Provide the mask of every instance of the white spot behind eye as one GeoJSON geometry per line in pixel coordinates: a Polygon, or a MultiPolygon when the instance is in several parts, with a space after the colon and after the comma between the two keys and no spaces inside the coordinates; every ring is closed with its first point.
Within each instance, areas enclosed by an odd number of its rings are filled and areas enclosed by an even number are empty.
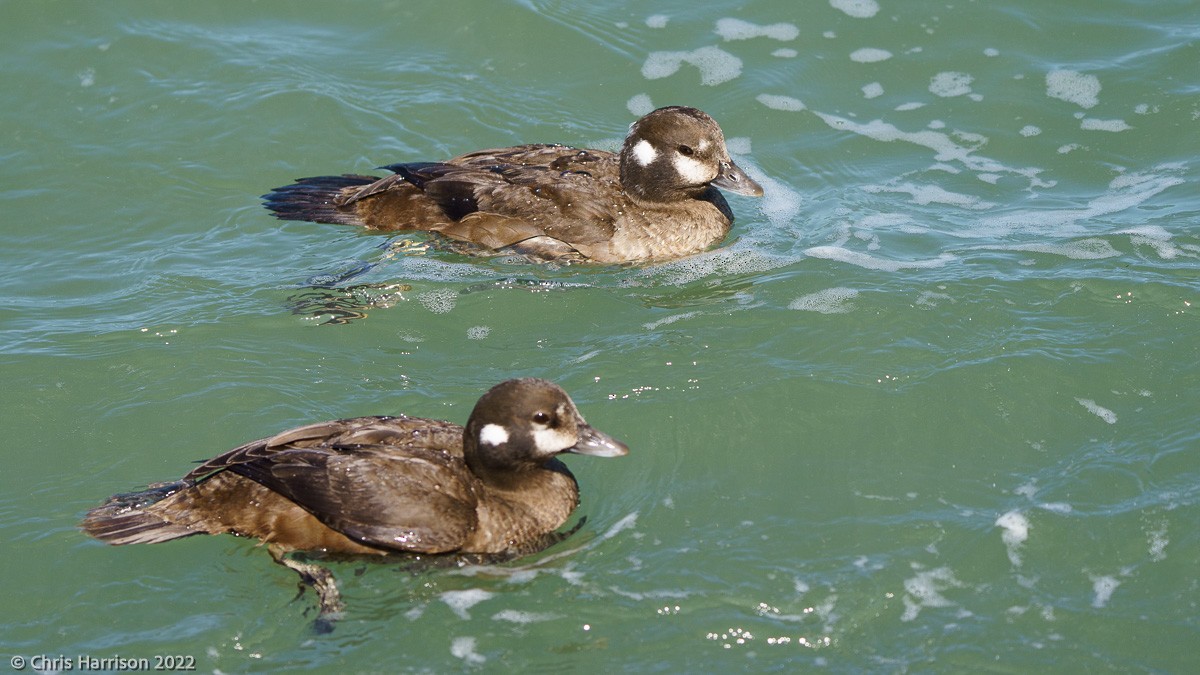
{"type": "Polygon", "coordinates": [[[654,147],[646,140],[642,139],[633,147],[633,155],[638,164],[644,167],[652,163],[658,154],[654,147]]]}
{"type": "Polygon", "coordinates": [[[696,185],[706,183],[715,178],[715,173],[703,163],[693,158],[676,153],[673,159],[676,170],[686,183],[696,185]]]}
{"type": "Polygon", "coordinates": [[[697,149],[702,152],[707,150],[710,144],[708,140],[703,138],[699,140],[697,145],[697,149]]]}
{"type": "Polygon", "coordinates": [[[479,433],[479,441],[484,444],[496,446],[506,443],[510,437],[507,430],[503,427],[493,423],[489,423],[482,428],[479,433]]]}

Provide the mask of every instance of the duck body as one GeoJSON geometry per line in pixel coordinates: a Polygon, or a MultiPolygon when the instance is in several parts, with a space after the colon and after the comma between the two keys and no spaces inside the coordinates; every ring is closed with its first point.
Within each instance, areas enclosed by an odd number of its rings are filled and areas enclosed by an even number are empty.
{"type": "Polygon", "coordinates": [[[435,554],[485,554],[510,557],[540,550],[556,540],[554,534],[578,504],[578,483],[556,455],[566,452],[604,456],[625,455],[626,446],[586,424],[565,392],[545,380],[524,379],[501,382],[480,399],[465,428],[446,421],[404,416],[359,417],[307,425],[242,445],[200,465],[178,481],[153,485],[143,492],[116,495],[88,513],[82,524],[86,533],[112,544],[156,543],[198,534],[231,534],[257,538],[270,545],[278,562],[286,552],[301,551],[348,555],[435,554]]]}
{"type": "Polygon", "coordinates": [[[634,123],[619,153],[554,145],[536,144],[472,152],[441,162],[400,163],[382,167],[394,173],[385,177],[349,175],[304,178],[264,195],[265,204],[278,218],[353,225],[388,231],[418,230],[435,233],[452,243],[452,248],[469,254],[514,253],[539,261],[615,263],[663,260],[701,252],[725,239],[734,217],[719,188],[750,196],[761,196],[763,190],[730,159],[722,131],[710,116],[694,108],[674,106],[655,110],[634,123]]]}

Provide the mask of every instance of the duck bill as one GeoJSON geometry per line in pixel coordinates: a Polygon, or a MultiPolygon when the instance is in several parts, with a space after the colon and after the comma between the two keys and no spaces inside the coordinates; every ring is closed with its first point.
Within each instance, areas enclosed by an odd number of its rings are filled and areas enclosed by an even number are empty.
{"type": "Polygon", "coordinates": [[[570,453],[600,457],[617,457],[627,455],[629,450],[625,444],[604,433],[584,424],[578,430],[580,440],[573,446],[565,451],[570,453]]]}
{"type": "Polygon", "coordinates": [[[746,174],[743,170],[730,160],[720,162],[718,176],[710,184],[714,186],[733,193],[747,196],[758,197],[763,196],[763,188],[746,174]]]}

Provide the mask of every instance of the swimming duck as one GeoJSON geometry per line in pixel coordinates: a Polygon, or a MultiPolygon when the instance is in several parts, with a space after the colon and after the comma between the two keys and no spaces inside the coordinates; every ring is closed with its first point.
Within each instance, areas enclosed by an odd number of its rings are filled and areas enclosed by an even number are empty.
{"type": "Polygon", "coordinates": [[[87,513],[81,527],[87,534],[111,544],[158,543],[192,535],[225,533],[261,539],[275,561],[294,570],[319,593],[321,616],[331,623],[343,607],[330,571],[286,556],[297,551],[356,556],[485,554],[485,560],[500,560],[536,552],[563,537],[555,532],[579,503],[576,479],[557,457],[564,452],[614,458],[628,453],[626,445],[588,425],[566,392],[550,381],[528,378],[504,381],[482,395],[463,427],[450,422],[399,415],[343,419],[306,425],[239,446],[202,464],[177,481],[152,485],[145,491],[116,495],[87,513]]]}
{"type": "Polygon", "coordinates": [[[352,225],[386,231],[411,230],[434,232],[450,241],[452,249],[470,254],[514,253],[539,261],[614,263],[660,261],[700,252],[725,239],[734,216],[718,188],[745,196],[762,196],[762,188],[730,159],[721,128],[712,117],[694,107],[672,106],[651,111],[633,124],[619,154],[559,145],[535,144],[473,152],[441,162],[398,163],[382,167],[394,173],[382,178],[352,174],[304,178],[263,195],[266,207],[281,219],[352,225]]]}

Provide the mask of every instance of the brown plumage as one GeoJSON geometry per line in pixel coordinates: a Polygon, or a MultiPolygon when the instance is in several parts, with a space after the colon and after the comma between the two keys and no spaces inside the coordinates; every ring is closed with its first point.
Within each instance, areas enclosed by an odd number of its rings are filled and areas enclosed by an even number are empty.
{"type": "Polygon", "coordinates": [[[634,123],[619,154],[557,145],[526,145],[468,153],[443,162],[402,163],[381,167],[395,172],[387,177],[348,175],[304,178],[264,195],[266,206],[280,219],[355,225],[382,230],[417,230],[435,233],[451,241],[454,249],[468,253],[516,253],[538,260],[610,263],[662,260],[699,252],[725,239],[734,217],[718,187],[743,195],[761,196],[763,190],[730,159],[720,127],[710,116],[694,108],[674,106],[655,110],[634,123]]]}
{"type": "Polygon", "coordinates": [[[476,554],[504,558],[535,552],[561,538],[555,533],[579,502],[575,478],[555,456],[564,452],[615,457],[627,453],[625,445],[587,425],[564,390],[544,379],[507,380],[483,394],[464,427],[449,422],[404,416],[364,417],[311,424],[242,445],[202,464],[178,481],[154,485],[142,492],[116,495],[87,513],[82,525],[85,533],[112,544],[156,543],[198,534],[231,534],[257,538],[268,544],[275,560],[295,570],[320,593],[323,616],[332,616],[342,607],[328,571],[284,557],[293,550],[345,555],[476,554]]]}

